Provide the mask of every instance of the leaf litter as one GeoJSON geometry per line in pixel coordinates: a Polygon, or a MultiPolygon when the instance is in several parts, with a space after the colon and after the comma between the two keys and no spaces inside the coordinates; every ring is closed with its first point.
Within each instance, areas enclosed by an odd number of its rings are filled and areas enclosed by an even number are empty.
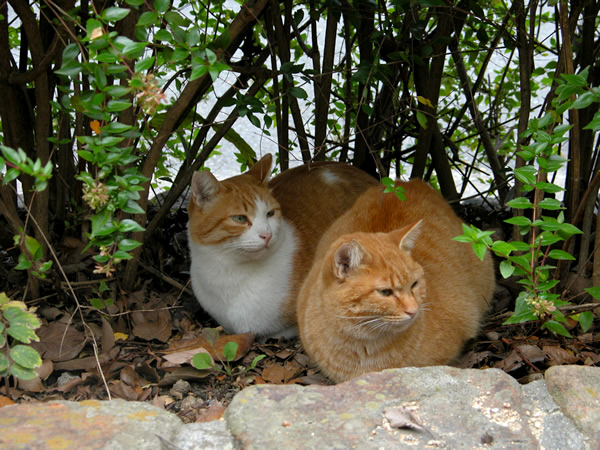
{"type": "MultiPolygon", "coordinates": [[[[33,343],[44,359],[36,379],[11,386],[10,398],[0,394],[0,405],[23,401],[106,399],[110,397],[147,402],[176,414],[186,423],[219,419],[235,394],[245,387],[257,384],[331,384],[303,352],[298,339],[257,342],[252,334],[226,335],[210,317],[201,310],[186,284],[189,277],[187,255],[169,254],[175,246],[168,242],[178,233],[166,233],[149,247],[136,291],[129,293],[123,292],[115,281],[102,279],[92,273],[94,265],[89,253],[76,260],[82,269],[73,274],[72,282],[82,308],[77,309],[67,291],[50,296],[51,300],[38,300],[38,312],[43,325],[37,332],[41,342],[33,343]],[[236,353],[231,357],[232,376],[210,369],[198,370],[189,363],[197,352],[206,352],[214,365],[219,366],[224,362],[224,348],[230,342],[236,343],[236,353]],[[265,355],[252,369],[245,371],[260,355],[265,355]],[[99,309],[88,306],[99,302],[106,307],[99,309]]],[[[600,335],[596,322],[585,333],[577,328],[570,329],[571,339],[540,330],[540,323],[503,326],[516,295],[509,282],[499,283],[495,301],[478,338],[469,342],[456,366],[464,368],[500,368],[524,384],[538,377],[550,366],[564,364],[597,365],[600,361],[600,335]]],[[[385,416],[392,425],[420,430],[416,416],[401,411],[386,411],[385,416]]],[[[26,282],[22,280],[6,292],[12,297],[19,297],[26,282]]],[[[599,310],[591,306],[597,319],[599,310]]],[[[67,251],[64,258],[73,258],[67,251]]]]}

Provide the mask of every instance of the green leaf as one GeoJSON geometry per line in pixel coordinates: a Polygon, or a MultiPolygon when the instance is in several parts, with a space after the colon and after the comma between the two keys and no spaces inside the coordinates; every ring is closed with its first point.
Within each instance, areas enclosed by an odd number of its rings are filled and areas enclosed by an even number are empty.
{"type": "Polygon", "coordinates": [[[512,276],[515,270],[515,268],[509,261],[505,260],[503,260],[499,265],[499,269],[501,274],[504,279],[506,279],[512,276]]]}
{"type": "Polygon", "coordinates": [[[427,129],[428,120],[426,115],[422,112],[421,111],[417,111],[416,113],[416,117],[419,124],[423,129],[427,129]]]}
{"type": "Polygon", "coordinates": [[[74,77],[78,75],[82,71],[83,67],[78,61],[74,60],[65,60],[59,70],[55,70],[54,73],[60,75],[68,77],[74,77]]]}
{"type": "Polygon", "coordinates": [[[583,128],[587,130],[591,130],[595,131],[600,130],[600,112],[596,112],[593,118],[593,119],[583,128]]]}
{"type": "Polygon", "coordinates": [[[565,189],[552,183],[544,182],[539,182],[535,184],[535,187],[545,192],[550,193],[555,193],[563,191],[565,189]]]}
{"type": "Polygon", "coordinates": [[[585,291],[589,294],[594,298],[600,300],[600,286],[595,286],[597,287],[585,288],[585,291]]]}
{"type": "Polygon", "coordinates": [[[505,220],[506,223],[523,227],[527,227],[531,226],[531,221],[529,218],[522,216],[517,216],[505,220]]]}
{"type": "Polygon", "coordinates": [[[12,168],[7,171],[5,175],[4,174],[3,184],[8,184],[19,177],[20,173],[19,169],[13,168],[12,168]]]}
{"type": "Polygon", "coordinates": [[[38,328],[42,325],[36,315],[31,312],[26,311],[18,306],[7,306],[3,314],[5,318],[9,323],[10,326],[26,326],[30,328],[38,328]]]}
{"type": "Polygon", "coordinates": [[[172,40],[172,36],[170,32],[164,29],[160,29],[162,30],[158,30],[155,34],[154,37],[156,41],[162,41],[171,42],[172,40]]]}
{"type": "Polygon", "coordinates": [[[526,209],[533,208],[533,205],[530,200],[524,197],[518,197],[508,202],[507,205],[512,208],[517,209],[526,209]]]}
{"type": "Polygon", "coordinates": [[[556,249],[554,249],[549,252],[548,256],[551,258],[559,260],[574,260],[577,259],[570,254],[568,252],[556,249]]]}
{"type": "Polygon", "coordinates": [[[537,171],[535,167],[530,165],[527,165],[522,167],[516,168],[514,170],[515,177],[520,181],[525,184],[533,186],[536,182],[536,175],[537,171]]]}
{"type": "Polygon", "coordinates": [[[17,266],[14,267],[15,270],[27,270],[32,267],[32,263],[28,260],[26,255],[23,253],[21,253],[18,258],[18,262],[17,266]]]}
{"type": "Polygon", "coordinates": [[[90,218],[92,227],[91,237],[99,235],[100,230],[102,230],[111,218],[111,212],[106,208],[90,218]]]}
{"type": "Polygon", "coordinates": [[[202,352],[193,356],[192,361],[192,366],[199,370],[204,370],[214,368],[214,364],[211,357],[208,353],[202,352]]]}
{"type": "Polygon", "coordinates": [[[585,91],[582,95],[578,96],[571,106],[572,108],[577,109],[581,109],[587,107],[598,100],[598,98],[593,91],[585,91]]]}
{"type": "Polygon", "coordinates": [[[484,244],[480,243],[473,243],[472,245],[475,253],[478,258],[482,261],[484,260],[485,255],[487,248],[488,247],[484,244]]]}
{"type": "Polygon", "coordinates": [[[29,369],[33,369],[40,366],[42,362],[41,358],[37,351],[31,347],[24,345],[16,345],[11,348],[9,354],[13,361],[25,368],[29,369]]]}
{"type": "Polygon", "coordinates": [[[176,28],[177,27],[187,27],[190,22],[190,21],[182,16],[177,12],[173,11],[167,11],[164,15],[164,17],[168,24],[176,28]]]}
{"type": "Polygon", "coordinates": [[[119,241],[118,246],[119,250],[121,250],[127,252],[131,251],[138,247],[142,245],[142,243],[132,239],[123,239],[119,241]]]}
{"type": "Polygon", "coordinates": [[[144,52],[149,43],[147,42],[137,42],[131,41],[126,44],[121,51],[123,55],[124,55],[130,58],[134,58],[138,56],[144,52]]]}
{"type": "Polygon", "coordinates": [[[207,66],[203,64],[199,64],[192,69],[190,76],[190,81],[194,80],[203,76],[208,72],[208,68],[207,66]]]}
{"type": "Polygon", "coordinates": [[[492,243],[491,250],[497,254],[501,256],[506,256],[510,254],[512,252],[516,250],[515,246],[511,243],[508,243],[504,241],[496,241],[492,243]]]}
{"type": "Polygon", "coordinates": [[[473,239],[465,235],[461,235],[459,236],[453,237],[452,240],[459,242],[465,243],[469,243],[473,242],[473,239]]]}
{"type": "Polygon", "coordinates": [[[586,332],[589,330],[594,320],[594,316],[592,312],[590,311],[581,312],[578,316],[579,323],[583,331],[586,332]]]}
{"type": "Polygon", "coordinates": [[[223,356],[225,357],[226,361],[230,362],[234,360],[237,353],[238,348],[238,344],[232,341],[229,341],[224,345],[223,350],[223,356]]]}
{"type": "Polygon", "coordinates": [[[169,9],[171,2],[170,0],[155,0],[154,3],[154,7],[157,13],[162,14],[166,12],[169,9]]]}
{"type": "Polygon", "coordinates": [[[28,345],[32,341],[39,341],[39,337],[36,334],[34,330],[27,326],[19,325],[11,325],[7,330],[8,334],[18,341],[28,345]]]}
{"type": "Polygon", "coordinates": [[[155,61],[155,57],[153,56],[151,57],[145,58],[135,63],[134,70],[137,72],[141,72],[147,70],[151,67],[152,67],[155,61]]]}
{"type": "Polygon", "coordinates": [[[72,60],[76,59],[80,52],[79,46],[75,43],[71,43],[65,47],[62,54],[63,62],[64,64],[64,61],[72,60]]]}
{"type": "Polygon", "coordinates": [[[153,24],[157,21],[158,17],[158,13],[151,11],[147,11],[142,14],[138,20],[137,25],[139,26],[146,27],[149,25],[153,24]]]}
{"type": "Polygon", "coordinates": [[[104,309],[105,307],[105,305],[102,299],[98,298],[91,298],[90,301],[91,306],[97,309],[104,309]]]}
{"type": "Polygon", "coordinates": [[[8,369],[9,365],[9,360],[3,350],[1,353],[0,351],[0,374],[4,372],[8,369]]]}
{"type": "Polygon", "coordinates": [[[140,232],[145,230],[143,227],[133,220],[129,219],[125,219],[120,222],[119,226],[119,230],[124,233],[129,232],[140,232]]]}
{"type": "Polygon", "coordinates": [[[289,88],[289,94],[297,98],[301,99],[305,99],[309,98],[307,93],[304,89],[294,86],[289,88]]]}
{"type": "Polygon", "coordinates": [[[118,250],[113,255],[114,258],[120,260],[128,260],[133,258],[133,256],[126,252],[118,250]]]}
{"type": "Polygon", "coordinates": [[[553,320],[549,320],[543,324],[542,329],[548,329],[553,332],[559,335],[566,337],[572,337],[571,335],[562,324],[558,322],[553,320]]]}
{"type": "Polygon", "coordinates": [[[262,354],[264,355],[259,355],[254,358],[251,363],[248,369],[249,370],[251,370],[255,368],[258,362],[265,358],[268,355],[266,355],[262,354]]]}
{"type": "Polygon", "coordinates": [[[563,223],[565,224],[562,224],[559,230],[558,230],[561,237],[565,238],[565,239],[575,234],[582,234],[583,232],[579,229],[573,225],[568,223],[563,223]]]}
{"type": "Polygon", "coordinates": [[[534,321],[538,319],[531,311],[527,310],[517,314],[516,311],[510,318],[503,322],[503,325],[523,323],[525,322],[534,321]]]}
{"type": "Polygon", "coordinates": [[[566,80],[569,86],[578,87],[583,87],[587,86],[586,78],[578,74],[561,74],[561,77],[566,80]]]}
{"type": "Polygon", "coordinates": [[[548,210],[556,210],[565,209],[561,204],[559,200],[551,198],[545,198],[537,205],[542,208],[548,210]]]}
{"type": "Polygon", "coordinates": [[[130,10],[125,8],[109,7],[103,11],[102,16],[103,20],[115,22],[121,20],[127,16],[130,12],[130,10]]]}
{"type": "Polygon", "coordinates": [[[33,236],[26,235],[24,241],[26,250],[31,256],[34,261],[38,261],[42,256],[43,249],[39,242],[33,236]]]}
{"type": "Polygon", "coordinates": [[[136,128],[130,125],[126,125],[119,122],[111,122],[109,123],[103,127],[103,131],[107,133],[123,133],[131,130],[136,128]]]}
{"type": "Polygon", "coordinates": [[[37,375],[36,371],[29,368],[24,367],[19,364],[12,364],[9,370],[12,375],[17,378],[25,381],[34,379],[37,375]]]}
{"type": "Polygon", "coordinates": [[[105,109],[109,112],[119,112],[127,109],[131,107],[132,107],[132,103],[128,101],[116,100],[110,100],[107,104],[105,109]]]}

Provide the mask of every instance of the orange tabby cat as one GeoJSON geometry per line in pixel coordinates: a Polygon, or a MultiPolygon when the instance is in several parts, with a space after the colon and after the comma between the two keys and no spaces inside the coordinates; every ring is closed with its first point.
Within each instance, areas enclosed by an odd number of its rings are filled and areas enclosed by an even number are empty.
{"type": "Polygon", "coordinates": [[[298,325],[302,343],[307,353],[333,381],[340,382],[368,372],[397,367],[447,364],[458,356],[465,341],[477,334],[481,320],[493,295],[495,281],[491,256],[486,254],[483,262],[478,259],[469,245],[450,240],[462,233],[461,221],[442,197],[420,179],[396,183],[406,189],[406,201],[402,201],[393,193],[383,193],[381,187],[371,188],[360,197],[349,211],[339,218],[323,236],[315,256],[315,262],[300,291],[297,305],[298,325]]]}
{"type": "Polygon", "coordinates": [[[268,153],[246,173],[220,182],[208,171],[194,173],[192,184],[192,197],[188,206],[189,216],[188,230],[191,259],[191,280],[195,295],[202,307],[230,333],[252,332],[261,338],[296,336],[295,301],[299,287],[310,268],[319,239],[329,225],[352,205],[358,196],[378,181],[358,169],[342,163],[319,163],[302,166],[286,171],[268,182],[273,158],[268,153]]]}

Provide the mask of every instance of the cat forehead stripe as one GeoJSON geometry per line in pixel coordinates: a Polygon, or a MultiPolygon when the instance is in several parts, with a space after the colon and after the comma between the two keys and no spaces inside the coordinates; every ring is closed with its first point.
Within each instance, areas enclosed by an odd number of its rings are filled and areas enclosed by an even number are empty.
{"type": "Polygon", "coordinates": [[[326,183],[331,184],[338,184],[344,181],[343,179],[338,176],[338,175],[330,170],[327,169],[323,169],[320,174],[321,177],[326,183]]]}

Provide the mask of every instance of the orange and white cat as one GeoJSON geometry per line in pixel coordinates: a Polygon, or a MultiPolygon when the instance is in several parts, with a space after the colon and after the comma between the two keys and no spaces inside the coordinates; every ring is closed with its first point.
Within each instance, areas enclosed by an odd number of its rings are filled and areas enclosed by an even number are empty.
{"type": "Polygon", "coordinates": [[[269,182],[273,157],[268,153],[246,173],[220,182],[208,171],[194,173],[192,181],[192,196],[188,207],[189,215],[188,231],[191,260],[191,279],[194,293],[201,306],[230,333],[252,332],[260,338],[275,337],[292,337],[297,334],[295,302],[299,288],[310,268],[319,239],[333,221],[352,206],[355,200],[370,186],[376,185],[378,181],[356,168],[342,163],[316,163],[287,170],[269,182]]]}
{"type": "Polygon", "coordinates": [[[307,353],[333,381],[341,382],[365,373],[393,367],[439,365],[448,364],[458,356],[465,341],[477,335],[481,320],[493,296],[495,281],[491,256],[487,253],[482,263],[468,245],[450,239],[462,234],[461,221],[438,193],[421,180],[395,183],[405,189],[406,200],[402,201],[393,193],[384,193],[381,187],[371,188],[360,197],[351,209],[337,220],[324,235],[317,250],[315,262],[300,291],[297,306],[298,324],[301,341],[307,353]]]}

